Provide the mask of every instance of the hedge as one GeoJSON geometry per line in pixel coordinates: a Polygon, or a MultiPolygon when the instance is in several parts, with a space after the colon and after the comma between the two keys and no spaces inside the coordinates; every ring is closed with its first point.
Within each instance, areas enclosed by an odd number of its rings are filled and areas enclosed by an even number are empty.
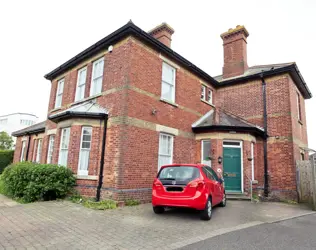
{"type": "Polygon", "coordinates": [[[10,197],[20,199],[25,202],[31,202],[39,200],[53,200],[59,198],[64,198],[73,188],[75,184],[75,178],[71,170],[68,168],[56,165],[48,164],[39,164],[28,162],[20,162],[9,166],[4,170],[1,176],[2,187],[4,194],[10,197]]]}
{"type": "Polygon", "coordinates": [[[0,150],[0,174],[2,173],[5,168],[13,162],[13,160],[14,150],[0,150]]]}

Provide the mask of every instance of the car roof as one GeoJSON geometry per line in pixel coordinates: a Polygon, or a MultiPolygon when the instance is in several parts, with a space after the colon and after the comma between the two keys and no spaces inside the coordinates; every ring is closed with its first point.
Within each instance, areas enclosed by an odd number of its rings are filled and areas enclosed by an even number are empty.
{"type": "Polygon", "coordinates": [[[204,166],[208,166],[207,165],[201,164],[179,164],[173,163],[175,164],[170,164],[161,166],[161,168],[176,166],[188,166],[200,168],[204,166]]]}

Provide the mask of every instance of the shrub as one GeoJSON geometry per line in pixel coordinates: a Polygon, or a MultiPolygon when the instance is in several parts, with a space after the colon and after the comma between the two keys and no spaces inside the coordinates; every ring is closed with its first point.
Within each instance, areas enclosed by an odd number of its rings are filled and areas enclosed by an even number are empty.
{"type": "Polygon", "coordinates": [[[140,204],[140,201],[138,200],[128,199],[130,200],[126,200],[125,203],[126,206],[135,206],[140,204]]]}
{"type": "Polygon", "coordinates": [[[64,198],[72,189],[75,184],[75,178],[72,172],[69,168],[61,167],[57,165],[45,164],[39,164],[28,162],[20,162],[22,163],[13,164],[7,167],[4,171],[1,177],[3,184],[3,192],[7,195],[13,198],[21,199],[26,202],[32,202],[38,200],[53,200],[59,198],[64,198]]]}
{"type": "Polygon", "coordinates": [[[0,150],[0,175],[6,167],[12,163],[13,159],[14,151],[12,150],[0,150]]]}
{"type": "Polygon", "coordinates": [[[117,207],[117,203],[115,201],[111,200],[105,200],[99,201],[99,202],[88,199],[84,199],[83,202],[83,206],[94,209],[98,210],[115,209],[117,207]]]}

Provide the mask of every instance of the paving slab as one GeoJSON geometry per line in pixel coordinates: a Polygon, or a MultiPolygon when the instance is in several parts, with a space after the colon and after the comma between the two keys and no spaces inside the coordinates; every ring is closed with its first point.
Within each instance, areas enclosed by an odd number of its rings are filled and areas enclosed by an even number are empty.
{"type": "Polygon", "coordinates": [[[154,214],[150,203],[132,207],[127,207],[104,211],[98,211],[86,208],[79,204],[75,204],[67,201],[52,201],[27,204],[21,204],[13,206],[0,206],[0,249],[7,249],[8,247],[38,249],[149,249],[175,249],[214,236],[257,225],[311,213],[310,209],[301,205],[291,205],[283,203],[252,203],[248,201],[229,201],[226,208],[217,207],[213,209],[213,216],[211,221],[200,221],[198,212],[184,209],[170,210],[161,215],[154,214]]]}

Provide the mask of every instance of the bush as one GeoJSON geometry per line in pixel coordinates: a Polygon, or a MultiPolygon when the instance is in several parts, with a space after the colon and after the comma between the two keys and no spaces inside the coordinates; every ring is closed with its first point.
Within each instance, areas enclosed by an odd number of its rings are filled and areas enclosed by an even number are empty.
{"type": "Polygon", "coordinates": [[[5,168],[13,162],[13,158],[14,152],[13,150],[0,150],[0,174],[2,173],[5,168]]]}
{"type": "Polygon", "coordinates": [[[125,203],[126,206],[135,206],[140,204],[140,201],[138,200],[128,199],[130,200],[126,200],[125,203]]]}
{"type": "Polygon", "coordinates": [[[115,201],[111,200],[103,200],[98,202],[88,199],[84,199],[83,202],[83,206],[94,209],[98,210],[115,209],[117,207],[117,203],[115,201]]]}
{"type": "Polygon", "coordinates": [[[53,200],[59,198],[64,198],[72,189],[75,184],[75,178],[72,172],[69,168],[61,167],[57,165],[47,164],[39,164],[28,162],[20,162],[22,163],[13,164],[7,167],[4,171],[1,177],[1,180],[3,184],[2,190],[7,196],[18,199],[21,199],[25,202],[31,202],[39,200],[53,200]]]}

